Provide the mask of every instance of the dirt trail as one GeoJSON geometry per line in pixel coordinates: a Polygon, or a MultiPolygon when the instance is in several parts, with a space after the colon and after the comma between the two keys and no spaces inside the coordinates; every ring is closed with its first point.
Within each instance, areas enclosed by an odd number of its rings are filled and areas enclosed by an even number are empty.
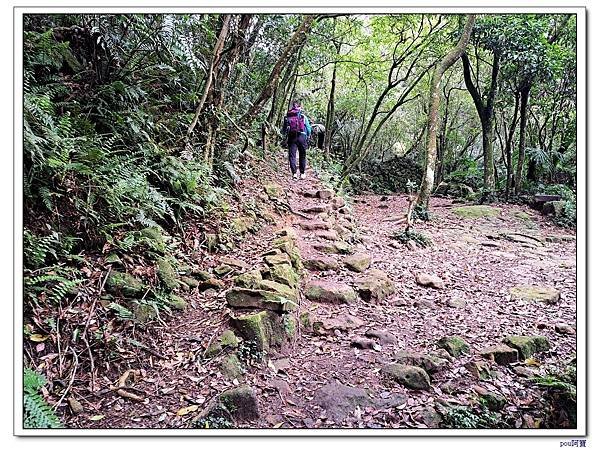
{"type": "Polygon", "coordinates": [[[271,353],[263,363],[246,367],[243,375],[233,380],[221,375],[222,353],[207,359],[205,351],[229,322],[229,314],[223,292],[190,295],[191,306],[186,312],[167,321],[166,327],[152,329],[145,335],[162,354],[162,358],[142,352],[123,367],[143,369],[134,387],[147,399],[138,403],[116,396],[99,396],[85,405],[106,417],[101,421],[90,421],[88,416],[74,416],[68,425],[73,427],[142,428],[181,428],[194,426],[192,417],[222,391],[244,383],[255,391],[261,417],[237,423],[238,427],[283,428],[355,427],[386,428],[440,427],[439,405],[473,404],[484,393],[502,394],[507,404],[501,407],[504,427],[534,426],[541,393],[523,375],[541,373],[575,353],[576,336],[561,324],[575,325],[575,241],[538,214],[523,207],[502,205],[498,215],[474,219],[458,217],[450,200],[432,199],[433,221],[415,225],[433,240],[432,247],[411,249],[389,237],[399,227],[387,219],[406,214],[406,196],[360,196],[340,213],[340,200],[304,196],[323,188],[310,169],[306,180],[293,181],[281,173],[278,180],[293,211],[300,214],[290,214],[243,243],[233,254],[253,267],[261,262],[263,253],[271,249],[275,231],[287,226],[293,227],[305,266],[310,266],[302,283],[300,306],[296,314],[301,324],[292,345],[279,354],[271,353]],[[373,268],[385,272],[396,288],[377,299],[343,302],[311,301],[306,298],[307,287],[316,281],[339,288],[336,283],[350,286],[354,292],[373,268]],[[486,361],[479,354],[488,347],[501,343],[506,335],[543,335],[550,341],[550,350],[534,354],[535,361],[501,365],[486,361]],[[399,350],[443,360],[440,367],[427,371],[431,386],[426,389],[411,389],[386,377],[384,368],[397,360],[399,350]],[[558,288],[561,300],[556,304],[512,298],[508,289],[520,284],[558,288]],[[314,247],[343,241],[349,246],[348,253],[370,255],[370,268],[362,274],[344,266],[345,254],[326,254],[314,247]],[[438,339],[452,335],[461,336],[470,347],[469,353],[452,357],[439,351],[438,339]],[[439,276],[444,285],[442,289],[419,286],[415,277],[420,273],[439,276]],[[308,262],[316,258],[339,266],[334,270],[318,270],[308,262]],[[484,365],[491,377],[481,380],[473,362],[484,365]],[[321,229],[309,229],[313,223],[329,223],[321,229]],[[324,213],[306,211],[315,206],[328,210],[324,213]]]}

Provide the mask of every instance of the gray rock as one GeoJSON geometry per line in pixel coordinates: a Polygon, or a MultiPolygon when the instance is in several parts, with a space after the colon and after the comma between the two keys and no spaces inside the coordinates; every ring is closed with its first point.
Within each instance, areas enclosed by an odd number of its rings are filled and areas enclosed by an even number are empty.
{"type": "Polygon", "coordinates": [[[437,343],[440,347],[446,350],[451,355],[455,357],[459,356],[463,354],[468,354],[470,351],[469,345],[459,336],[447,336],[440,339],[437,343]]]}
{"type": "Polygon", "coordinates": [[[352,303],[356,301],[357,297],[352,287],[342,283],[320,280],[313,280],[307,284],[304,292],[306,298],[312,301],[328,303],[352,303]]]}
{"type": "Polygon", "coordinates": [[[490,359],[500,365],[507,365],[514,362],[518,361],[518,351],[504,344],[500,344],[484,349],[481,353],[485,358],[490,359]]]}
{"type": "Polygon", "coordinates": [[[379,302],[395,292],[395,283],[389,278],[385,272],[377,269],[371,269],[366,272],[364,276],[356,280],[356,286],[361,298],[366,301],[372,301],[379,302]]]}
{"type": "Polygon", "coordinates": [[[376,330],[369,330],[365,332],[365,336],[371,338],[375,338],[379,340],[380,344],[385,345],[396,345],[397,341],[396,337],[391,333],[385,330],[380,330],[374,329],[376,330]]]}
{"type": "Polygon", "coordinates": [[[324,256],[320,257],[314,257],[303,261],[304,266],[309,270],[318,271],[337,270],[339,266],[337,260],[331,257],[324,256]]]}
{"type": "Polygon", "coordinates": [[[445,285],[442,279],[434,275],[427,274],[423,273],[416,274],[416,282],[420,285],[426,287],[432,287],[438,289],[443,289],[445,285]]]}
{"type": "Polygon", "coordinates": [[[543,336],[533,336],[511,335],[507,337],[502,341],[512,347],[517,349],[521,358],[525,359],[530,357],[535,353],[550,350],[550,344],[547,338],[543,336]]]}
{"type": "Polygon", "coordinates": [[[356,272],[363,272],[370,266],[371,262],[371,256],[367,254],[361,253],[355,253],[357,254],[350,255],[344,258],[343,262],[345,266],[352,270],[356,272]]]}
{"type": "Polygon", "coordinates": [[[398,364],[390,364],[382,368],[382,374],[409,388],[421,390],[429,389],[430,385],[430,380],[426,371],[420,367],[398,364]]]}
{"type": "Polygon", "coordinates": [[[440,370],[444,367],[448,365],[448,360],[437,357],[439,356],[427,355],[402,350],[394,353],[394,360],[399,364],[409,366],[417,366],[429,373],[434,373],[440,370]]]}

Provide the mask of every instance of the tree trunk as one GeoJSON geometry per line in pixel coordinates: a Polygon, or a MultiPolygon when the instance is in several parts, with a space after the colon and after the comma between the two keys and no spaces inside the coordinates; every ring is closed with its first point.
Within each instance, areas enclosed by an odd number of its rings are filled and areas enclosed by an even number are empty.
{"type": "Polygon", "coordinates": [[[266,102],[272,95],[279,81],[281,72],[296,48],[305,37],[310,30],[316,17],[314,13],[305,16],[303,21],[294,33],[285,47],[283,52],[276,62],[270,74],[266,85],[247,112],[240,119],[241,123],[249,124],[253,122],[260,111],[264,106],[266,102]]]}
{"type": "Polygon", "coordinates": [[[517,195],[521,192],[522,184],[522,179],[525,156],[526,127],[527,123],[527,109],[528,99],[531,87],[531,83],[527,82],[520,89],[521,94],[520,105],[520,125],[519,148],[518,162],[515,177],[515,194],[517,195]]]}
{"type": "Polygon", "coordinates": [[[520,91],[518,89],[515,93],[515,104],[514,108],[513,115],[505,145],[506,157],[507,158],[506,163],[507,172],[506,179],[505,196],[506,200],[508,200],[512,187],[514,178],[513,174],[512,153],[512,142],[516,128],[516,126],[519,108],[520,95],[520,91]]]}
{"type": "Polygon", "coordinates": [[[427,209],[434,181],[434,172],[437,154],[436,141],[440,95],[439,90],[442,77],[445,71],[455,63],[461,56],[464,52],[470,37],[473,27],[475,19],[475,14],[469,14],[461,37],[456,47],[452,49],[436,67],[432,79],[430,93],[427,139],[426,164],[417,200],[417,204],[427,209]]]}
{"type": "Polygon", "coordinates": [[[186,141],[187,143],[197,123],[213,83],[216,66],[218,65],[223,47],[229,31],[229,26],[231,19],[231,15],[225,15],[223,21],[220,32],[214,47],[213,54],[202,96],[196,109],[194,117],[187,130],[186,137],[186,141]]]}
{"type": "Polygon", "coordinates": [[[336,62],[334,62],[332,75],[330,93],[327,108],[327,112],[325,124],[324,149],[326,157],[328,158],[330,152],[332,136],[332,132],[335,108],[335,96],[336,82],[337,64],[337,60],[341,47],[341,43],[336,43],[336,62]]]}

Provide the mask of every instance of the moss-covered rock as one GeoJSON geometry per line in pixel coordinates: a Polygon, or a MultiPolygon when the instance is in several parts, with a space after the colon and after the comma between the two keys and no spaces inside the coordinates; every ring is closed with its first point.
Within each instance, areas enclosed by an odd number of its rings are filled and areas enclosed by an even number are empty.
{"type": "MultiPolygon", "coordinates": [[[[291,311],[297,307],[296,298],[294,294],[285,294],[281,292],[259,289],[251,289],[235,287],[227,291],[226,296],[227,303],[231,306],[237,308],[249,308],[264,309],[281,312],[286,311],[291,311]]],[[[263,283],[268,283],[268,281],[263,281],[263,283]]],[[[280,285],[286,288],[288,286],[280,285]]]]}
{"type": "Polygon", "coordinates": [[[470,347],[461,337],[457,336],[446,336],[437,341],[437,345],[446,350],[451,355],[455,357],[465,354],[468,354],[470,351],[470,347]]]}
{"type": "Polygon", "coordinates": [[[187,306],[187,302],[181,297],[174,294],[170,294],[169,297],[168,303],[171,308],[178,310],[185,310],[187,306]]]}
{"type": "Polygon", "coordinates": [[[132,306],[132,310],[135,321],[144,324],[149,322],[153,320],[159,316],[156,309],[153,305],[145,303],[137,302],[133,302],[132,306]]]}
{"type": "Polygon", "coordinates": [[[560,291],[554,288],[528,285],[520,285],[514,287],[509,290],[511,297],[515,299],[520,299],[530,301],[535,301],[544,302],[550,304],[556,304],[560,298],[560,291]]]}
{"type": "Polygon", "coordinates": [[[481,394],[480,398],[482,403],[491,411],[499,411],[507,404],[507,399],[503,395],[492,392],[486,392],[481,394]]]}
{"type": "Polygon", "coordinates": [[[352,254],[352,247],[348,244],[342,241],[337,241],[330,243],[317,243],[313,245],[314,249],[323,253],[330,254],[352,254]]]}
{"type": "Polygon", "coordinates": [[[283,327],[287,338],[292,339],[296,334],[298,327],[297,322],[294,316],[290,314],[285,314],[283,318],[283,327]]]}
{"type": "Polygon", "coordinates": [[[319,280],[314,280],[309,282],[306,286],[304,293],[307,299],[317,302],[334,303],[354,303],[357,298],[356,292],[350,286],[343,283],[334,282],[319,280]]]}
{"type": "Polygon", "coordinates": [[[270,266],[274,266],[284,264],[291,264],[290,256],[286,253],[278,253],[280,254],[268,255],[264,257],[264,261],[270,266]]]}
{"type": "Polygon", "coordinates": [[[240,378],[243,373],[242,365],[236,354],[232,354],[225,357],[222,361],[220,367],[221,371],[225,377],[231,379],[235,379],[240,378]]]}
{"type": "Polygon", "coordinates": [[[387,377],[409,388],[421,390],[429,389],[430,385],[430,379],[426,371],[420,367],[398,364],[390,364],[382,368],[382,374],[387,377]]]}
{"type": "Polygon", "coordinates": [[[301,271],[303,268],[301,256],[298,248],[294,239],[289,236],[285,236],[275,240],[273,244],[275,248],[279,249],[284,252],[288,255],[292,265],[296,270],[301,271]]]}
{"type": "Polygon", "coordinates": [[[234,280],[234,284],[237,286],[250,289],[260,289],[260,285],[263,280],[260,270],[256,269],[244,273],[238,276],[234,280]]]}
{"type": "Polygon", "coordinates": [[[140,230],[140,236],[144,238],[148,243],[151,249],[156,251],[160,253],[164,253],[166,249],[166,245],[165,238],[162,231],[159,227],[148,227],[140,230]]]}
{"type": "Polygon", "coordinates": [[[218,397],[220,402],[231,414],[235,420],[254,420],[260,417],[258,402],[256,395],[250,386],[246,385],[242,385],[224,392],[218,397]]]}
{"type": "Polygon", "coordinates": [[[177,274],[169,260],[166,258],[159,258],[157,262],[157,274],[159,279],[166,288],[173,290],[179,287],[178,278],[177,274]]]}
{"type": "Polygon", "coordinates": [[[113,270],[110,271],[106,283],[106,287],[108,292],[115,294],[121,294],[127,297],[135,298],[143,295],[146,289],[146,288],[142,282],[133,276],[129,274],[113,270]]]}
{"type": "Polygon", "coordinates": [[[267,278],[278,283],[283,284],[295,289],[298,285],[299,277],[297,273],[290,264],[277,264],[270,268],[267,274],[267,278]]]}
{"type": "Polygon", "coordinates": [[[386,273],[378,269],[371,269],[362,276],[356,280],[356,287],[361,298],[366,301],[371,301],[378,302],[386,298],[395,292],[395,283],[388,277],[386,273]]]}
{"type": "Polygon", "coordinates": [[[444,367],[448,364],[448,360],[439,357],[435,355],[426,355],[402,350],[395,353],[394,359],[398,364],[410,366],[416,366],[420,367],[429,373],[435,373],[444,367]]]}
{"type": "Polygon", "coordinates": [[[234,272],[234,268],[229,265],[225,264],[221,264],[219,265],[213,269],[214,272],[217,276],[222,277],[234,272]]]}
{"type": "Polygon", "coordinates": [[[234,348],[238,347],[240,341],[239,339],[232,330],[225,330],[220,336],[218,340],[219,343],[224,347],[234,348]]]}
{"type": "Polygon", "coordinates": [[[252,230],[255,223],[255,220],[250,217],[237,217],[232,219],[230,223],[230,229],[237,237],[241,237],[246,234],[252,230]]]}
{"type": "Polygon", "coordinates": [[[498,216],[501,210],[500,208],[493,207],[486,205],[474,205],[470,206],[464,206],[451,209],[455,214],[461,217],[471,219],[475,219],[483,217],[493,217],[498,216]]]}
{"type": "Polygon", "coordinates": [[[529,358],[535,353],[543,351],[548,351],[550,348],[550,344],[547,338],[543,336],[533,336],[513,335],[509,335],[502,341],[506,344],[518,350],[519,356],[523,359],[529,358]]]}
{"type": "Polygon", "coordinates": [[[346,267],[353,271],[358,272],[363,272],[370,266],[371,262],[371,256],[367,254],[361,253],[355,253],[357,254],[350,255],[344,258],[343,262],[346,267]]]}
{"type": "Polygon", "coordinates": [[[234,315],[231,319],[233,325],[240,333],[245,340],[254,344],[258,351],[266,353],[269,351],[271,343],[271,337],[269,321],[269,315],[267,311],[262,311],[257,313],[243,315],[236,317],[234,315]]]}
{"type": "Polygon", "coordinates": [[[185,276],[181,278],[181,281],[190,288],[195,288],[199,286],[199,282],[195,278],[187,276],[185,276]]]}

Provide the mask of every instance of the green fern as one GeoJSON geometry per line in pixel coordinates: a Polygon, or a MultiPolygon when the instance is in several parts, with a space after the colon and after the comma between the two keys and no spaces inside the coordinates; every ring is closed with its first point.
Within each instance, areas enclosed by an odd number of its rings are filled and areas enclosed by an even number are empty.
{"type": "Polygon", "coordinates": [[[23,377],[24,393],[24,428],[32,428],[36,429],[45,428],[64,428],[60,420],[55,414],[39,392],[47,382],[44,376],[28,368],[25,368],[23,377]]]}

